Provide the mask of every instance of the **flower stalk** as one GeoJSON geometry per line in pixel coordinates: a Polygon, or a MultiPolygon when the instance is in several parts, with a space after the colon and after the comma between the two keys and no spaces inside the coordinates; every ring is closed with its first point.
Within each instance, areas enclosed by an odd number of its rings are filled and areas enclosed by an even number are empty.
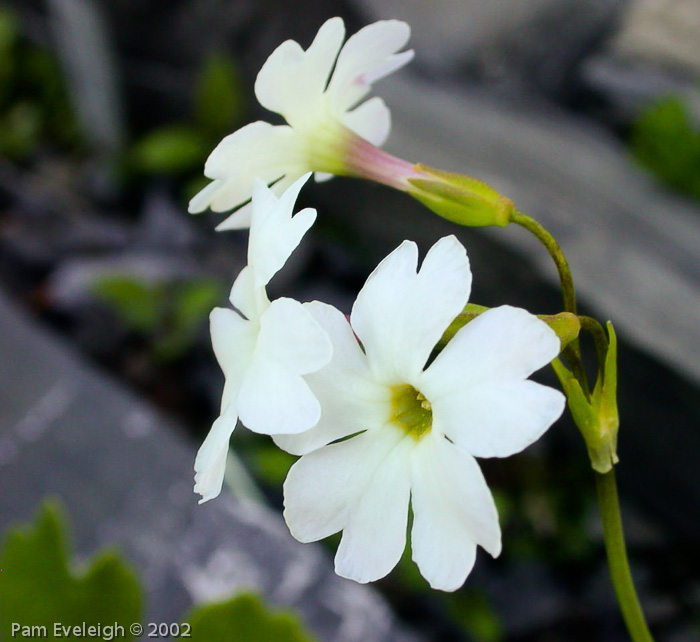
{"type": "Polygon", "coordinates": [[[614,468],[605,474],[595,473],[597,493],[603,528],[605,546],[611,578],[621,612],[629,634],[633,642],[653,642],[637,595],[629,566],[619,505],[614,468]]]}

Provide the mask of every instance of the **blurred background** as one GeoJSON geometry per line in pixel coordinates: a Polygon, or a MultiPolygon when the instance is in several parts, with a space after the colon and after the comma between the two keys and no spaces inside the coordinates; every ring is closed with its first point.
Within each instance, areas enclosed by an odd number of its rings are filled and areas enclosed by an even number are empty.
{"type": "MultiPolygon", "coordinates": [[[[223,378],[210,349],[207,314],[225,301],[232,280],[245,263],[246,234],[213,232],[220,214],[187,215],[187,200],[204,185],[203,162],[222,137],[254,119],[276,120],[256,103],[252,90],[256,73],[277,44],[291,37],[307,47],[324,19],[341,14],[350,33],[379,18],[401,18],[411,23],[415,61],[374,88],[392,109],[393,127],[386,149],[406,159],[472,175],[492,184],[553,232],[571,261],[583,312],[614,321],[621,341],[619,480],[633,573],[657,642],[700,640],[700,125],[700,0],[323,0],[0,0],[0,531],[6,533],[0,567],[8,569],[12,525],[30,522],[47,496],[62,505],[78,563],[106,545],[115,546],[142,586],[143,621],[176,622],[193,606],[253,591],[274,608],[292,608],[309,635],[325,642],[408,641],[541,642],[626,639],[607,574],[593,482],[584,447],[568,417],[561,419],[538,444],[510,460],[480,462],[496,497],[504,533],[504,553],[495,561],[482,553],[463,590],[447,595],[431,591],[407,557],[389,577],[367,588],[335,577],[331,568],[336,541],[302,546],[289,537],[281,517],[281,484],[293,459],[256,434],[237,430],[223,497],[200,507],[191,489],[193,456],[217,413],[223,378]]],[[[299,205],[318,208],[319,222],[271,286],[271,295],[324,300],[346,311],[375,263],[406,238],[417,240],[424,252],[441,235],[456,233],[469,251],[474,273],[473,302],[489,306],[511,303],[541,314],[560,312],[555,272],[543,250],[522,229],[460,230],[398,193],[359,181],[341,178],[305,189],[299,205]]],[[[18,590],[5,571],[0,579],[0,635],[12,620],[6,596],[18,590]]],[[[267,639],[299,639],[271,633],[267,639]]]]}

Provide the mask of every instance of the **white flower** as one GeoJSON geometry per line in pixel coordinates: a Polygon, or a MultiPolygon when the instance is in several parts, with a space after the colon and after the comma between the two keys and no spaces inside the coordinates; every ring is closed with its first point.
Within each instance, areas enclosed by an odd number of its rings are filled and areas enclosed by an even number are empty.
{"type": "MultiPolygon", "coordinates": [[[[377,147],[386,140],[390,127],[390,111],[379,97],[360,103],[369,92],[373,83],[403,66],[413,57],[413,51],[397,52],[408,40],[411,31],[407,24],[394,20],[376,22],[360,30],[342,46],[345,30],[342,18],[329,19],[322,27],[306,52],[296,42],[288,39],[272,53],[259,72],[255,85],[256,96],[264,107],[283,116],[289,125],[276,126],[260,121],[248,125],[225,138],[213,151],[205,164],[205,175],[213,181],[193,198],[189,207],[191,214],[210,209],[222,213],[243,204],[250,197],[254,179],[259,178],[270,184],[277,181],[272,188],[278,195],[306,171],[315,171],[317,180],[324,180],[334,174],[366,175],[371,169],[363,170],[360,166],[376,164],[377,147]]],[[[249,226],[250,209],[245,206],[220,224],[218,229],[235,229],[249,226]]],[[[410,164],[395,159],[377,172],[388,174],[387,181],[399,165],[404,172],[411,169],[410,164]]]]}
{"type": "Polygon", "coordinates": [[[315,219],[315,209],[305,209],[292,218],[292,211],[299,191],[308,178],[309,173],[293,184],[279,199],[260,180],[255,185],[252,203],[252,218],[248,252],[248,264],[239,275],[232,288],[230,299],[238,311],[216,307],[211,314],[211,334],[214,351],[225,376],[220,416],[214,423],[195,460],[195,492],[202,495],[202,502],[216,497],[220,492],[223,480],[229,439],[239,418],[246,427],[258,433],[297,433],[313,426],[318,422],[321,412],[319,403],[303,377],[322,368],[331,358],[332,346],[326,333],[299,302],[286,298],[269,301],[264,287],[285,263],[315,219]]]}
{"type": "Polygon", "coordinates": [[[362,289],[353,308],[350,325],[336,308],[315,302],[306,306],[331,337],[335,352],[328,366],[307,379],[323,406],[320,424],[302,434],[274,437],[279,446],[303,457],[291,468],[284,487],[286,521],[293,535],[302,542],[314,541],[343,530],[335,562],[339,575],[365,583],[382,577],[396,565],[405,547],[409,499],[413,508],[412,555],[421,572],[434,588],[451,591],[462,585],[474,564],[477,544],[496,557],[501,549],[500,529],[494,501],[474,457],[505,457],[520,451],[540,437],[564,410],[563,394],[526,378],[557,356],[560,346],[557,335],[543,322],[524,310],[505,306],[487,311],[461,329],[426,369],[429,356],[445,329],[466,304],[472,282],[466,251],[453,236],[443,238],[429,252],[417,274],[417,245],[406,241],[378,266],[362,289]]]}

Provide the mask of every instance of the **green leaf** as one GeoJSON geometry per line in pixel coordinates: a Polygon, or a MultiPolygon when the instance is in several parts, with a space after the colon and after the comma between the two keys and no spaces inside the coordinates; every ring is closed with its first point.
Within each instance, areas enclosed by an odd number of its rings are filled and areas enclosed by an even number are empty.
{"type": "Polygon", "coordinates": [[[630,138],[631,151],[637,160],[666,184],[684,194],[700,199],[700,130],[693,127],[689,110],[680,98],[668,97],[656,103],[644,111],[633,125],[630,138]]]}
{"type": "Polygon", "coordinates": [[[191,642],[314,642],[312,638],[292,612],[270,611],[257,596],[250,594],[242,594],[226,602],[199,607],[190,612],[185,621],[191,625],[191,642]]]}
{"type": "Polygon", "coordinates": [[[18,636],[18,632],[12,633],[12,624],[29,627],[44,626],[48,634],[44,638],[53,639],[54,622],[65,626],[103,626],[118,624],[124,627],[126,635],[120,639],[132,640],[128,625],[140,621],[142,606],[141,589],[133,573],[114,552],[102,552],[93,559],[83,574],[75,574],[69,565],[69,555],[66,549],[63,515],[55,504],[46,503],[38,513],[35,523],[27,528],[17,527],[7,532],[0,557],[0,632],[6,641],[18,636]]]}
{"type": "Polygon", "coordinates": [[[237,123],[241,119],[244,106],[242,82],[238,69],[232,58],[226,52],[212,52],[205,59],[197,85],[195,93],[195,121],[200,129],[209,136],[216,139],[232,131],[237,123]]]}
{"type": "Polygon", "coordinates": [[[127,276],[109,276],[101,279],[95,285],[94,292],[97,297],[110,306],[126,325],[132,330],[146,333],[154,331],[160,322],[163,314],[164,299],[163,294],[158,288],[150,287],[143,283],[127,276]]]}
{"type": "Polygon", "coordinates": [[[192,127],[177,124],[163,127],[151,132],[135,144],[131,151],[131,160],[135,168],[139,171],[150,174],[180,174],[194,169],[202,165],[209,151],[210,146],[205,137],[192,127]]]}

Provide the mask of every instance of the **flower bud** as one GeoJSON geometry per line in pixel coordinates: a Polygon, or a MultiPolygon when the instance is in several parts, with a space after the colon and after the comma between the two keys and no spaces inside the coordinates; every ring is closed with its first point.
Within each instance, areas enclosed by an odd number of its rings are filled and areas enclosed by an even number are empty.
{"type": "Polygon", "coordinates": [[[446,219],[465,226],[479,227],[488,226],[507,226],[515,209],[513,202],[483,182],[465,175],[434,169],[418,163],[414,168],[417,174],[407,179],[409,184],[408,193],[421,202],[434,212],[446,219]]]}

